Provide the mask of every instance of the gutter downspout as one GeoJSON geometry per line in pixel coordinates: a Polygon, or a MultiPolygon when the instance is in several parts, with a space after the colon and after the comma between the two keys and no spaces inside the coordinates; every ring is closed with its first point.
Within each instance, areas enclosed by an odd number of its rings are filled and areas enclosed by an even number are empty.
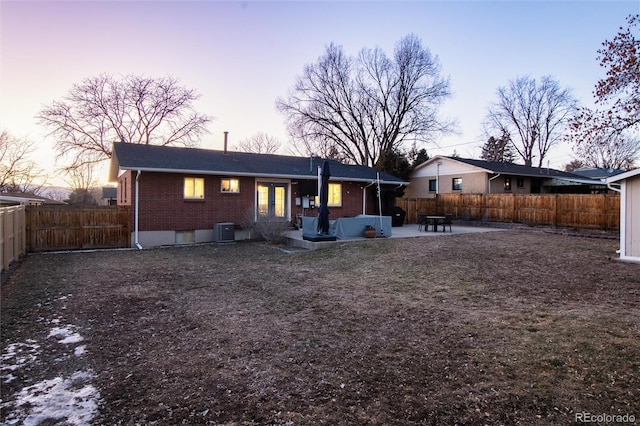
{"type": "MultiPolygon", "coordinates": [[[[620,220],[620,248],[615,252],[619,255],[624,256],[624,250],[626,242],[626,227],[624,223],[624,210],[625,206],[622,205],[623,202],[621,197],[621,204],[620,209],[621,213],[620,220]]],[[[613,184],[607,181],[607,188],[612,190],[621,194],[622,192],[622,188],[616,188],[611,185],[613,184]]]]}
{"type": "Polygon", "coordinates": [[[491,194],[491,181],[497,178],[502,175],[499,172],[497,175],[493,177],[488,180],[488,193],[491,194]]]}
{"type": "Polygon", "coordinates": [[[607,188],[613,191],[620,193],[622,192],[620,188],[617,188],[613,187],[611,183],[607,183],[607,188]]]}
{"type": "Polygon", "coordinates": [[[135,197],[134,220],[134,245],[140,250],[144,249],[139,242],[139,178],[141,174],[141,170],[138,170],[136,175],[135,182],[135,197]]]}

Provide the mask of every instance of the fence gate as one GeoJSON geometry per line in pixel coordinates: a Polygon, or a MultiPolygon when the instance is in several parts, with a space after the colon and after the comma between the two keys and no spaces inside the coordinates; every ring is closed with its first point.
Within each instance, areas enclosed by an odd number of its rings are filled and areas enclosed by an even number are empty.
{"type": "Polygon", "coordinates": [[[130,228],[129,224],[130,216],[128,207],[104,207],[82,208],[60,205],[42,205],[38,206],[28,206],[26,210],[27,251],[33,252],[60,250],[111,248],[119,248],[130,247],[130,228]]]}

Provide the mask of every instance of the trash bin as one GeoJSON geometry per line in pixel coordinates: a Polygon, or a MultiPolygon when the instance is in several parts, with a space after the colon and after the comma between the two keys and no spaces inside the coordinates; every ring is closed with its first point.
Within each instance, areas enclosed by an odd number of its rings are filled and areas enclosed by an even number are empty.
{"type": "Polygon", "coordinates": [[[392,227],[399,227],[403,226],[406,216],[406,212],[401,208],[396,206],[393,208],[392,221],[392,227]]]}

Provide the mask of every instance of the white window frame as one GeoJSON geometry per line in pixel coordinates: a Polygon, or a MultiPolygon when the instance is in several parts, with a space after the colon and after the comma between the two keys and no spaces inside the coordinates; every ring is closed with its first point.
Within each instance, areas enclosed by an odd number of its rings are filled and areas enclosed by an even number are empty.
{"type": "Polygon", "coordinates": [[[239,179],[235,178],[221,178],[220,193],[236,194],[240,193],[240,183],[239,179]],[[226,181],[230,182],[228,186],[229,190],[225,190],[224,187],[224,182],[226,181]],[[235,184],[236,190],[232,190],[233,187],[232,182],[234,182],[235,180],[236,186],[235,184]]]}
{"type": "Polygon", "coordinates": [[[329,182],[329,192],[328,207],[342,207],[342,200],[343,196],[342,191],[342,183],[340,182],[329,182]],[[332,185],[333,187],[338,186],[339,203],[332,203],[331,196],[333,193],[331,190],[332,185]]]}
{"type": "Polygon", "coordinates": [[[183,196],[185,200],[200,200],[204,199],[204,195],[205,191],[204,186],[204,178],[188,177],[184,177],[183,184],[183,196]],[[191,181],[191,186],[192,187],[188,188],[188,181],[191,181]],[[186,193],[189,188],[191,194],[186,193]],[[201,192],[198,191],[200,188],[201,192]],[[198,187],[198,182],[200,184],[198,187]]]}

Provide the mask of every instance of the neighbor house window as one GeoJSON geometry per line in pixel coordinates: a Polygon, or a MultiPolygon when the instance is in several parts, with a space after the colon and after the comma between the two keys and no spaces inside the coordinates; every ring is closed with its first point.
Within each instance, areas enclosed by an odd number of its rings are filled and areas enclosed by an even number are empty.
{"type": "Polygon", "coordinates": [[[184,199],[204,199],[204,178],[198,178],[184,177],[184,199]]]}
{"type": "Polygon", "coordinates": [[[511,178],[506,177],[504,181],[504,190],[507,191],[511,191],[511,178]]]}
{"type": "Polygon", "coordinates": [[[437,190],[437,180],[435,179],[430,179],[429,182],[429,191],[432,192],[436,192],[437,190]]]}
{"type": "Polygon", "coordinates": [[[222,179],[221,182],[221,192],[226,193],[239,193],[239,180],[237,179],[222,179]]]}
{"type": "Polygon", "coordinates": [[[518,178],[517,181],[517,187],[520,188],[524,188],[524,179],[522,178],[518,178]]]}
{"type": "Polygon", "coordinates": [[[452,181],[452,190],[462,190],[462,178],[453,178],[452,181]]]}

